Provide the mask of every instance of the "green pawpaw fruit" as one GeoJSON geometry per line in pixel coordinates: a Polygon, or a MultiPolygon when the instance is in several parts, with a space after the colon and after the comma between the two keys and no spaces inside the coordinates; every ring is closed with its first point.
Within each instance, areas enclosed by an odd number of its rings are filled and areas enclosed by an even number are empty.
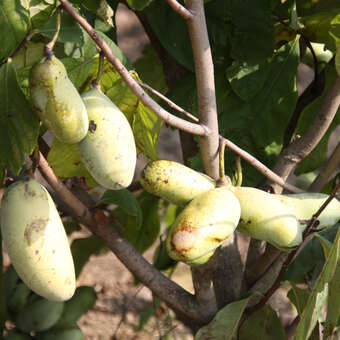
{"type": "Polygon", "coordinates": [[[141,174],[140,182],[144,189],[153,194],[161,197],[177,205],[184,205],[202,193],[212,189],[215,187],[215,183],[213,179],[203,174],[197,172],[177,162],[165,160],[156,160],[148,163],[141,174]]]}
{"type": "Polygon", "coordinates": [[[40,333],[36,336],[37,340],[82,340],[84,339],[83,335],[81,331],[77,325],[75,325],[71,328],[65,329],[54,329],[54,328],[46,332],[40,333]]]}
{"type": "MultiPolygon", "coordinates": [[[[320,193],[302,193],[298,194],[293,194],[279,195],[279,199],[295,211],[295,214],[298,220],[310,220],[323,204],[328,199],[329,195],[320,193]]],[[[317,227],[320,228],[333,226],[340,218],[340,202],[334,197],[322,212],[318,218],[318,223],[317,227]]]]}
{"type": "Polygon", "coordinates": [[[85,137],[89,127],[87,114],[85,106],[79,94],[73,84],[68,77],[63,63],[54,56],[49,57],[44,57],[42,60],[32,67],[29,77],[29,85],[32,103],[35,110],[39,117],[60,141],[67,143],[76,143],[85,137]]]}
{"type": "Polygon", "coordinates": [[[32,337],[26,334],[20,332],[19,330],[15,329],[11,329],[8,333],[4,338],[4,339],[9,340],[29,340],[33,339],[32,337]]]}
{"type": "Polygon", "coordinates": [[[64,302],[56,301],[51,301],[41,298],[40,299],[31,304],[24,307],[18,314],[16,320],[16,326],[22,331],[26,333],[43,331],[47,330],[54,326],[57,322],[61,316],[64,308],[64,302]]]}
{"type": "Polygon", "coordinates": [[[236,228],[239,221],[241,211],[239,201],[232,192],[225,187],[212,189],[194,198],[185,208],[176,219],[174,223],[170,228],[166,242],[167,249],[169,256],[176,260],[184,262],[191,265],[199,265],[205,263],[213,254],[216,248],[227,238],[233,233],[236,228]]]}
{"type": "Polygon", "coordinates": [[[74,296],[70,300],[66,302],[63,313],[61,317],[58,321],[54,328],[69,328],[73,326],[77,321],[81,315],[85,314],[94,304],[97,298],[96,294],[93,288],[88,286],[81,286],[76,289],[74,296]]]}
{"type": "Polygon", "coordinates": [[[283,203],[277,195],[271,194],[255,188],[247,187],[232,187],[231,190],[239,200],[241,208],[241,216],[238,231],[257,239],[266,241],[278,248],[282,250],[288,250],[299,245],[302,241],[302,234],[304,227],[300,225],[295,215],[295,210],[283,203]]]}
{"type": "Polygon", "coordinates": [[[8,301],[8,307],[10,311],[16,313],[20,311],[25,305],[31,292],[31,290],[22,282],[18,284],[11,297],[8,301]]]}
{"type": "Polygon", "coordinates": [[[136,162],[136,147],[132,130],[126,117],[113,102],[98,89],[92,89],[82,94],[82,97],[87,109],[89,120],[89,130],[86,136],[78,145],[83,162],[90,173],[99,184],[106,188],[114,190],[119,190],[127,187],[132,182],[135,170],[136,162]]]}
{"type": "Polygon", "coordinates": [[[47,190],[35,180],[30,179],[17,182],[9,186],[2,199],[0,224],[3,240],[9,256],[19,276],[29,288],[38,294],[50,300],[61,301],[70,299],[75,291],[75,273],[73,261],[67,237],[57,210],[47,190]]]}
{"type": "Polygon", "coordinates": [[[4,282],[5,293],[7,301],[10,299],[15,290],[17,286],[21,281],[16,271],[15,270],[13,265],[11,264],[7,269],[5,273],[4,282]]]}

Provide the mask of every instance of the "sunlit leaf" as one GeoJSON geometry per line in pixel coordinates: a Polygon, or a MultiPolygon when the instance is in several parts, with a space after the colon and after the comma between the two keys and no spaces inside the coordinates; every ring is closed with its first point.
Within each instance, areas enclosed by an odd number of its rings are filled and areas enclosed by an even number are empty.
{"type": "Polygon", "coordinates": [[[29,9],[32,28],[39,28],[43,25],[44,25],[51,15],[54,9],[56,8],[57,4],[57,0],[30,0],[29,3],[29,9]]]}
{"type": "Polygon", "coordinates": [[[307,289],[303,289],[298,287],[293,284],[287,295],[289,299],[295,306],[299,315],[301,315],[307,303],[308,298],[310,293],[307,289]]]}
{"type": "Polygon", "coordinates": [[[0,171],[3,172],[5,168],[9,168],[17,174],[25,161],[25,156],[29,155],[36,146],[39,129],[39,122],[36,116],[32,111],[29,103],[26,99],[18,84],[16,73],[10,61],[0,68],[0,171]]]}
{"type": "Polygon", "coordinates": [[[200,329],[195,336],[195,340],[231,340],[236,337],[239,324],[241,317],[250,298],[250,297],[243,299],[229,304],[218,312],[210,323],[200,329]]]}

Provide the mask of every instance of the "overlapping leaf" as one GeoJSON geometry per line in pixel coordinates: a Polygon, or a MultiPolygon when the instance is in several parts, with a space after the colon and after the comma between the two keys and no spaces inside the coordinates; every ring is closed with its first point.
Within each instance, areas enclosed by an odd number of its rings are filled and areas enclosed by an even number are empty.
{"type": "Polygon", "coordinates": [[[39,129],[39,123],[37,118],[30,108],[30,104],[25,97],[19,86],[15,70],[12,66],[11,62],[8,62],[0,68],[0,171],[2,172],[5,168],[9,168],[16,173],[20,170],[25,160],[25,156],[29,155],[32,152],[36,145],[39,129]]]}

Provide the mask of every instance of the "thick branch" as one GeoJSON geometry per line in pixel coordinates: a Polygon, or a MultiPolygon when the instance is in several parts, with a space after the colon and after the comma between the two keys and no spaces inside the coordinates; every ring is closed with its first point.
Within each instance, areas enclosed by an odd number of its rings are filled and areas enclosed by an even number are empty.
{"type": "Polygon", "coordinates": [[[308,189],[308,191],[313,192],[320,192],[323,187],[332,177],[340,165],[340,143],[339,141],[335,149],[326,164],[317,177],[308,189]]]}
{"type": "Polygon", "coordinates": [[[204,307],[199,305],[194,296],[189,293],[165,276],[145,260],[127,240],[120,235],[112,224],[108,224],[104,226],[99,226],[91,213],[83,203],[75,197],[59,179],[55,175],[42,154],[40,152],[39,168],[44,177],[49,184],[60,197],[73,211],[81,223],[85,225],[106,244],[128,269],[144,284],[152,290],[152,292],[164,301],[173,309],[180,314],[192,319],[197,323],[202,324],[207,323],[213,315],[209,315],[204,307]]]}
{"type": "Polygon", "coordinates": [[[148,107],[163,120],[168,124],[174,127],[195,135],[204,136],[211,133],[207,127],[189,122],[173,115],[164,109],[147,94],[115,55],[110,48],[97,33],[89,23],[80,15],[74,9],[67,0],[60,0],[64,10],[68,12],[86,31],[99,48],[100,47],[107,60],[111,63],[134,94],[142,101],[144,105],[148,107]]]}
{"type": "Polygon", "coordinates": [[[209,134],[205,135],[200,138],[201,155],[206,173],[215,180],[218,179],[218,149],[219,145],[217,112],[215,88],[214,74],[214,70],[204,11],[204,4],[203,0],[187,0],[187,8],[194,16],[187,21],[188,29],[193,51],[198,99],[198,111],[200,123],[208,128],[209,134]]]}
{"type": "MultiPolygon", "coordinates": [[[[316,116],[306,132],[301,138],[297,139],[291,144],[287,148],[283,149],[273,170],[285,181],[291,172],[299,162],[309,155],[311,151],[315,148],[328,129],[338,109],[340,102],[340,80],[339,76],[336,76],[332,83],[316,116]]],[[[275,185],[272,185],[275,192],[279,192],[279,188],[275,185]]]]}
{"type": "Polygon", "coordinates": [[[167,0],[168,4],[172,7],[172,9],[176,12],[186,20],[188,19],[192,19],[193,18],[193,14],[185,7],[180,4],[177,0],[167,0]]]}

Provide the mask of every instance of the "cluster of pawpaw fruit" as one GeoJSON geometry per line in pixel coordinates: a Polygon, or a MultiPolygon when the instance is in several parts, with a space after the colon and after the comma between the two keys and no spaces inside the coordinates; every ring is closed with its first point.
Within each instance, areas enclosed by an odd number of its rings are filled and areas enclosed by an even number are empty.
{"type": "Polygon", "coordinates": [[[77,325],[77,321],[81,315],[87,312],[94,304],[96,300],[96,295],[92,287],[85,286],[81,286],[77,288],[72,298],[66,302],[62,301],[52,301],[45,299],[31,291],[28,286],[23,283],[12,265],[6,269],[4,280],[4,286],[6,298],[6,313],[10,319],[15,323],[16,327],[10,330],[4,338],[8,340],[17,340],[36,339],[43,340],[47,339],[52,340],[82,340],[83,336],[81,331],[77,325]]]}
{"type": "MultiPolygon", "coordinates": [[[[230,186],[218,187],[212,179],[181,164],[165,160],[159,160],[148,163],[141,174],[141,183],[144,189],[177,205],[185,206],[169,230],[166,242],[167,251],[171,258],[192,265],[199,265],[207,262],[214,252],[236,229],[241,232],[256,239],[263,240],[282,250],[290,250],[302,243],[302,235],[308,221],[327,199],[329,195],[312,193],[279,195],[271,194],[255,188],[230,186]]],[[[340,218],[340,203],[334,198],[318,218],[318,227],[322,228],[334,225],[340,218]]]]}
{"type": "MultiPolygon", "coordinates": [[[[63,63],[52,54],[45,57],[31,68],[29,79],[30,93],[33,106],[41,120],[59,140],[65,143],[77,143],[84,164],[95,180],[105,188],[117,190],[127,187],[132,182],[136,164],[136,148],[132,130],[125,116],[114,103],[97,88],[93,88],[80,95],[69,78],[63,63]]],[[[66,301],[72,297],[76,286],[74,265],[66,233],[54,203],[46,189],[34,179],[20,180],[9,186],[3,197],[1,207],[1,232],[9,257],[20,277],[28,287],[41,296],[51,301],[66,301]]]]}

